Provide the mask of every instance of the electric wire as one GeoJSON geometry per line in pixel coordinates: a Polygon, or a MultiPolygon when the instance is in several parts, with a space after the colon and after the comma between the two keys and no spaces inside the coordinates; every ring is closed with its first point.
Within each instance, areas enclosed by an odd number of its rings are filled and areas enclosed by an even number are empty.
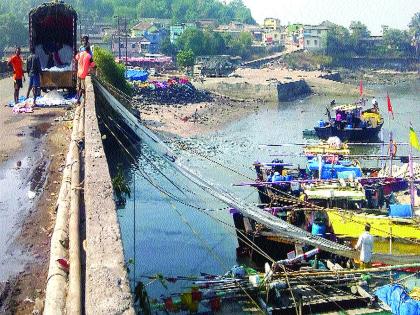
{"type": "MultiPolygon", "coordinates": [[[[151,185],[157,189],[163,194],[189,207],[195,208],[198,210],[206,210],[206,209],[189,204],[184,202],[177,197],[171,194],[166,191],[161,187],[154,183],[152,179],[145,173],[139,168],[136,169],[141,172],[140,173],[151,185]]],[[[245,235],[240,230],[233,226],[244,238],[241,240],[261,255],[270,261],[275,263],[275,260],[262,250],[245,235]]],[[[329,300],[335,304],[341,309],[345,311],[336,301],[329,299],[329,297],[323,293],[317,290],[312,286],[302,279],[298,277],[299,281],[300,281],[307,285],[315,291],[324,296],[328,300],[329,300]]],[[[137,160],[132,155],[119,140],[109,127],[104,121],[103,123],[130,156],[136,164],[137,160]]],[[[204,212],[204,213],[220,222],[229,226],[229,224],[219,219],[215,218],[208,214],[209,213],[204,212]]],[[[323,284],[337,290],[337,288],[323,282],[315,279],[315,281],[323,284]]],[[[358,299],[360,297],[354,296],[358,299]]],[[[295,306],[296,308],[296,302],[294,302],[295,306]]],[[[286,270],[285,266],[282,267],[286,270]]],[[[339,288],[338,291],[342,291],[339,288]]],[[[126,132],[122,129],[121,131],[126,132]]],[[[288,289],[292,290],[291,288],[288,289]]]]}
{"type": "Polygon", "coordinates": [[[115,135],[114,134],[114,136],[115,136],[115,135]]]}

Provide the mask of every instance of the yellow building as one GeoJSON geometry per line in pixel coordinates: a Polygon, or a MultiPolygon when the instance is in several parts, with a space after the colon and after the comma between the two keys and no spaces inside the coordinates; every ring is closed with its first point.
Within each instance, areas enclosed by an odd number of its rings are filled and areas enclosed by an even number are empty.
{"type": "Polygon", "coordinates": [[[279,30],[280,28],[280,19],[272,18],[265,18],[264,21],[264,25],[263,25],[265,29],[274,30],[279,30]]]}

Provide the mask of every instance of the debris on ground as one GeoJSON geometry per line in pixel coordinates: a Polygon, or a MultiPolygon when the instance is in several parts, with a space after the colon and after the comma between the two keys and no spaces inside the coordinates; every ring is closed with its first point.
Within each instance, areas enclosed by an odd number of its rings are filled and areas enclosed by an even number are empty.
{"type": "Polygon", "coordinates": [[[134,100],[143,105],[159,105],[182,104],[206,102],[213,100],[209,92],[198,90],[191,84],[187,78],[172,78],[165,81],[156,81],[140,83],[134,83],[134,89],[135,93],[134,100]]]}

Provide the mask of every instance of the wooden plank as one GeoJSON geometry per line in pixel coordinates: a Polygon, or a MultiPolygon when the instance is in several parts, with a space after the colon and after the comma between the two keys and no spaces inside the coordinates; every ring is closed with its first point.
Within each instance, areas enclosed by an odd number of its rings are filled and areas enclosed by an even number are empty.
{"type": "Polygon", "coordinates": [[[250,234],[254,233],[253,232],[252,226],[248,218],[247,217],[243,217],[244,225],[246,233],[250,234]]]}

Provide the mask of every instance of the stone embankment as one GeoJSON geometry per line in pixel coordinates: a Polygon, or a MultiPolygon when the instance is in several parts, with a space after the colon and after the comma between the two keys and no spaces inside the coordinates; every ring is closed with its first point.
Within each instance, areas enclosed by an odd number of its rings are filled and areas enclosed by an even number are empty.
{"type": "Polygon", "coordinates": [[[336,72],[328,73],[317,71],[313,71],[293,70],[281,68],[272,68],[256,69],[244,68],[238,70],[228,78],[206,78],[202,81],[194,83],[197,88],[203,89],[229,97],[236,99],[242,99],[263,101],[267,102],[288,101],[307,96],[312,93],[335,96],[356,96],[358,92],[357,86],[341,83],[341,79],[340,74],[336,72]]]}

